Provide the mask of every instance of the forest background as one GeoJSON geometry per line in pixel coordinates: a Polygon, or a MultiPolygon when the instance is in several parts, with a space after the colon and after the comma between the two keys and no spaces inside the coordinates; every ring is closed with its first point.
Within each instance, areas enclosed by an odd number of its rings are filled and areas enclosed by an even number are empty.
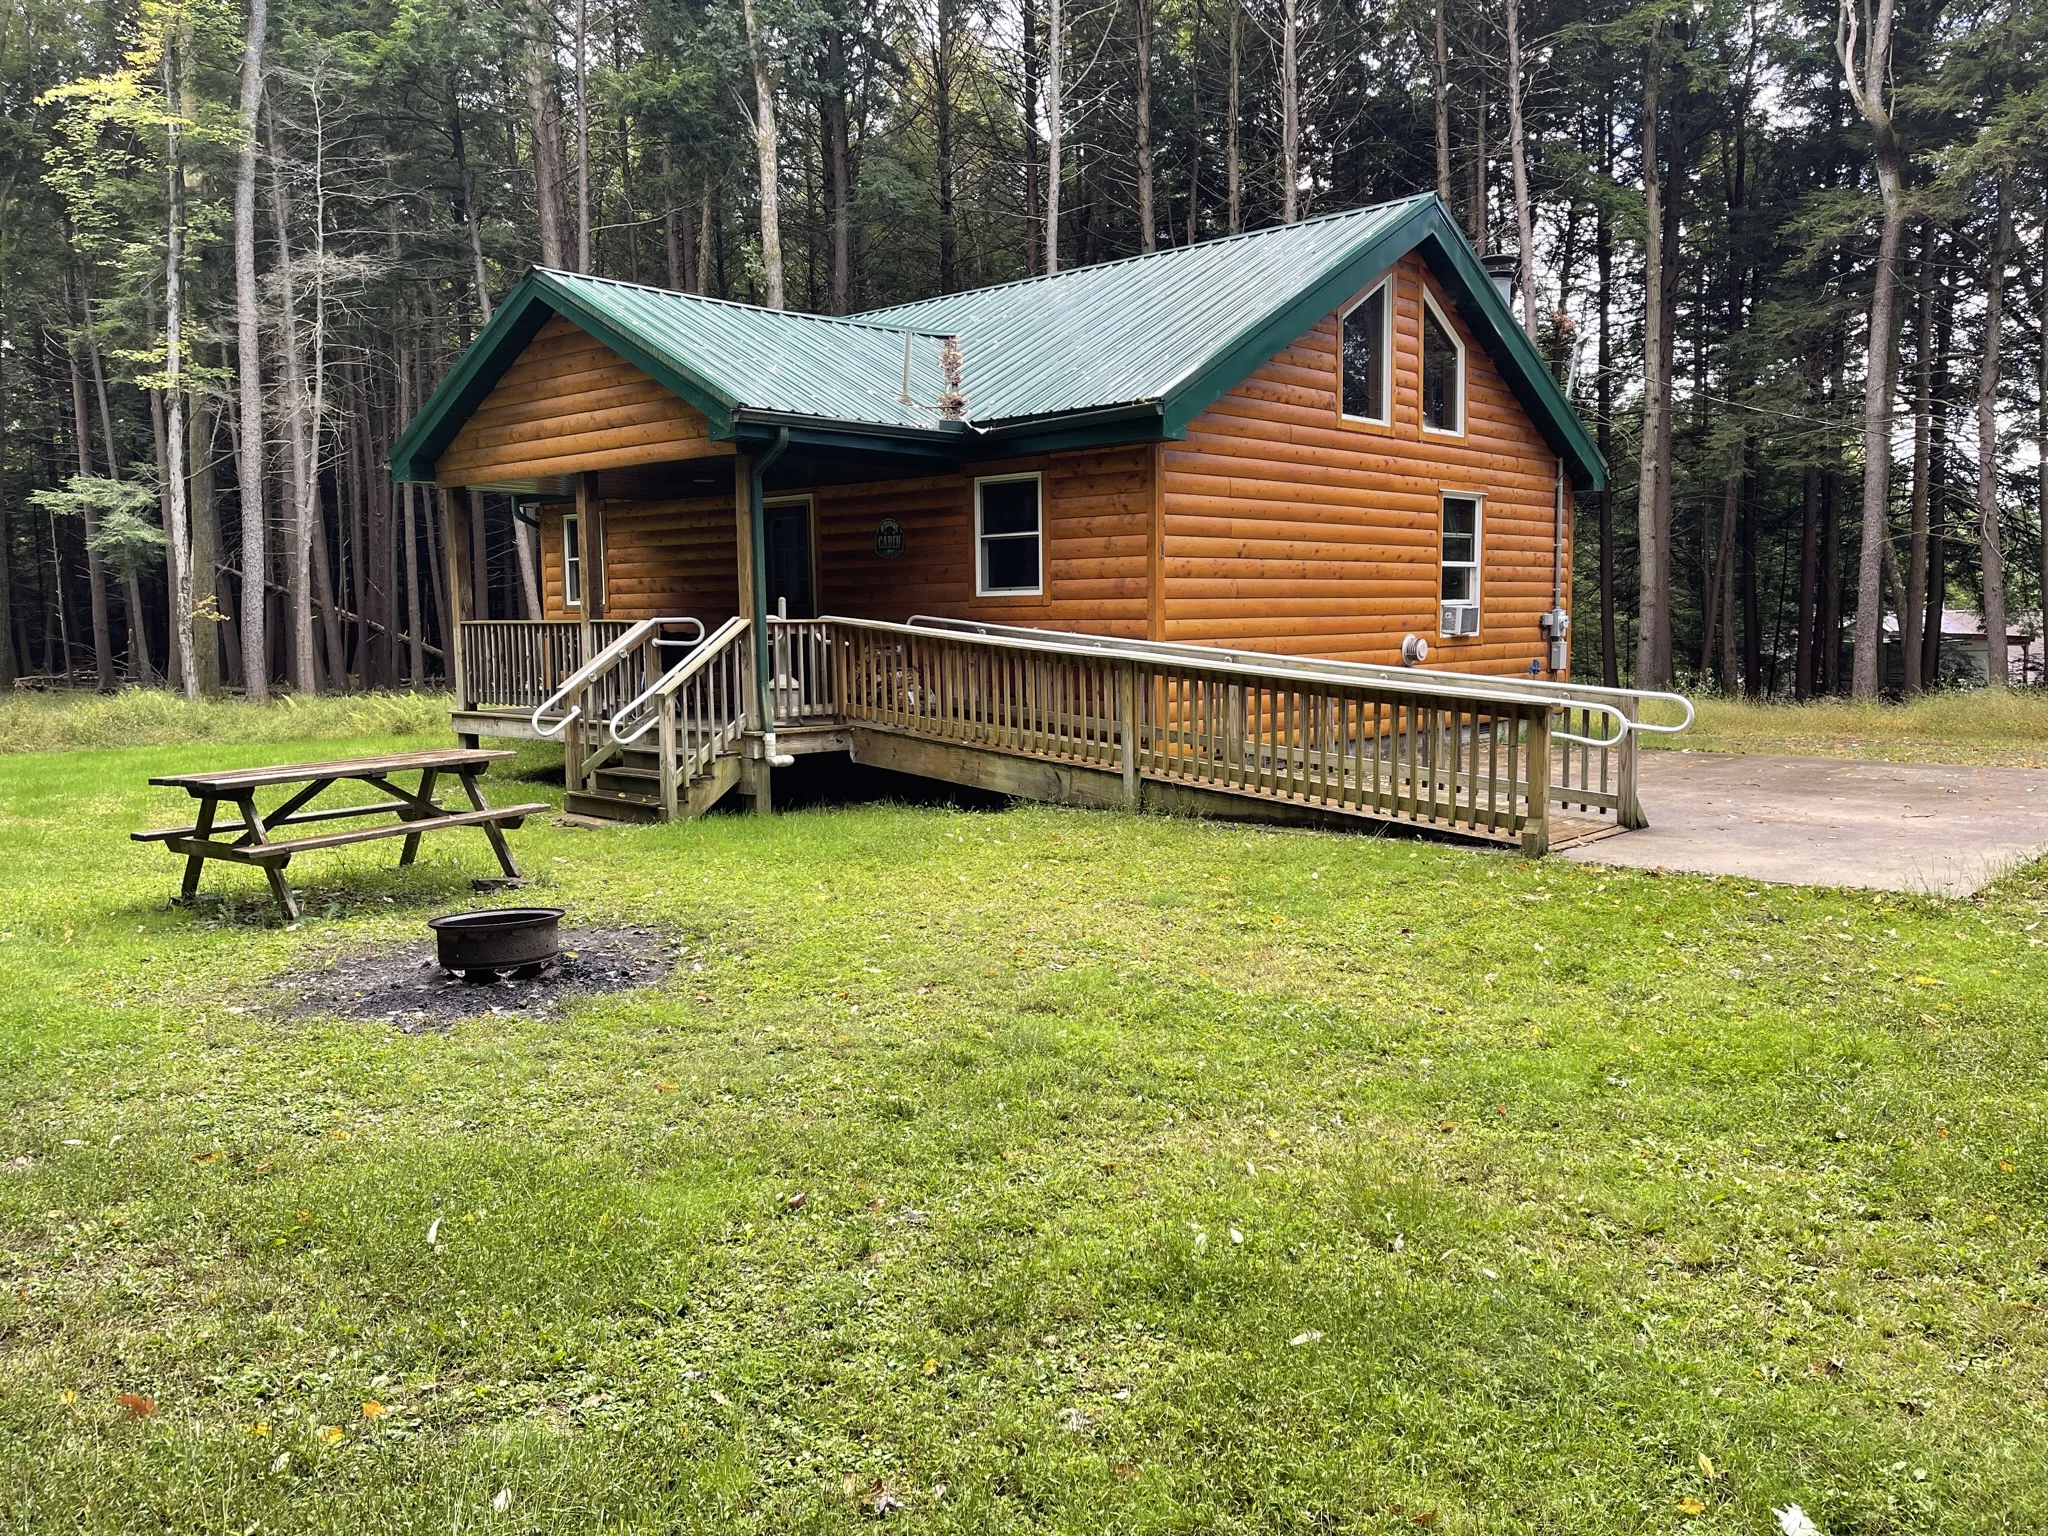
{"type": "MultiPolygon", "coordinates": [[[[426,687],[445,675],[447,554],[429,489],[394,486],[382,462],[395,435],[531,262],[744,301],[841,313],[1113,259],[1435,189],[1484,253],[1515,256],[1517,309],[1604,448],[1613,484],[1577,509],[1574,666],[1580,678],[1779,696],[1912,691],[1959,680],[1959,649],[1931,644],[1945,608],[1981,615],[1988,636],[2040,634],[2048,522],[2048,9],[2019,0],[1100,0],[0,0],[0,684],[169,684],[191,694],[426,687]]],[[[494,617],[537,617],[533,537],[503,498],[466,495],[476,583],[494,617]]],[[[1991,681],[2041,682],[2019,640],[1991,681]]]]}

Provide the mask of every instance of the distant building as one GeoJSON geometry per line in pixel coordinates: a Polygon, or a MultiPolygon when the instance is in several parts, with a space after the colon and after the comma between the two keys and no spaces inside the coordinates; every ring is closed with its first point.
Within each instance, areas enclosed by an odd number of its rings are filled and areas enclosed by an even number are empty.
{"type": "MultiPolygon", "coordinates": [[[[1972,610],[1947,608],[1942,611],[1937,676],[1945,686],[1983,686],[1988,680],[1988,653],[1982,615],[1972,610]]],[[[2015,685],[2041,682],[2044,676],[2044,643],[2040,614],[2021,614],[2008,617],[2008,661],[2011,680],[2015,685]]],[[[1888,613],[1883,620],[1882,677],[1885,688],[1898,689],[1904,682],[1903,658],[1897,617],[1888,613]]]]}

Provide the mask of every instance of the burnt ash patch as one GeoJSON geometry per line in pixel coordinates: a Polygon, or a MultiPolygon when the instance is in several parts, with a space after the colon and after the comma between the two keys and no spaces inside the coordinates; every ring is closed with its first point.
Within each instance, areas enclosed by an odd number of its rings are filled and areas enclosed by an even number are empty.
{"type": "Polygon", "coordinates": [[[659,983],[676,967],[676,941],[652,927],[564,929],[562,960],[532,976],[508,976],[484,983],[469,982],[440,968],[432,940],[372,951],[339,954],[277,979],[271,985],[288,1016],[362,1019],[388,1024],[408,1034],[444,1030],[460,1022],[495,1015],[550,1016],[574,997],[630,991],[659,983]]]}

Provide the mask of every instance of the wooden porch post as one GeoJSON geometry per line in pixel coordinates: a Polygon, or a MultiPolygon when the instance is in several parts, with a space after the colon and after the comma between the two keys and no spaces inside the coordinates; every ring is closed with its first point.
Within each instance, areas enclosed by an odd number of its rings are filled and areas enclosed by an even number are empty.
{"type": "MultiPolygon", "coordinates": [[[[764,814],[772,811],[772,768],[765,755],[764,735],[768,722],[763,720],[760,705],[761,689],[755,677],[758,649],[756,638],[750,635],[746,652],[745,729],[748,739],[742,751],[740,792],[751,812],[764,814]]],[[[739,615],[750,622],[755,609],[755,567],[751,494],[752,459],[747,454],[734,454],[735,520],[739,615]]]]}
{"type": "Polygon", "coordinates": [[[1124,803],[1127,809],[1138,810],[1141,798],[1139,755],[1139,682],[1135,663],[1127,662],[1118,668],[1119,686],[1119,730],[1124,803]]]}
{"type": "MultiPolygon", "coordinates": [[[[466,663],[465,626],[474,613],[470,586],[471,540],[466,506],[458,510],[456,488],[443,488],[439,501],[447,543],[448,615],[448,670],[459,710],[474,707],[466,663]]],[[[463,735],[463,744],[473,749],[479,744],[477,736],[463,735]]]]}
{"type": "Polygon", "coordinates": [[[1548,807],[1550,795],[1550,709],[1546,706],[1533,706],[1527,720],[1527,776],[1525,780],[1528,810],[1522,833],[1522,852],[1533,857],[1540,857],[1548,853],[1548,807]]]}

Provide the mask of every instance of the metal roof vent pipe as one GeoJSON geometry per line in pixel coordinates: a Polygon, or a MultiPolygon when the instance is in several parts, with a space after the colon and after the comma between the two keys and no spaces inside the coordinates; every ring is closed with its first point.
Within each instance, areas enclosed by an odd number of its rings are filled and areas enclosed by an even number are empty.
{"type": "Polygon", "coordinates": [[[1495,286],[1504,305],[1512,306],[1519,262],[1518,256],[1513,253],[1496,253],[1481,257],[1482,263],[1495,286]]]}

